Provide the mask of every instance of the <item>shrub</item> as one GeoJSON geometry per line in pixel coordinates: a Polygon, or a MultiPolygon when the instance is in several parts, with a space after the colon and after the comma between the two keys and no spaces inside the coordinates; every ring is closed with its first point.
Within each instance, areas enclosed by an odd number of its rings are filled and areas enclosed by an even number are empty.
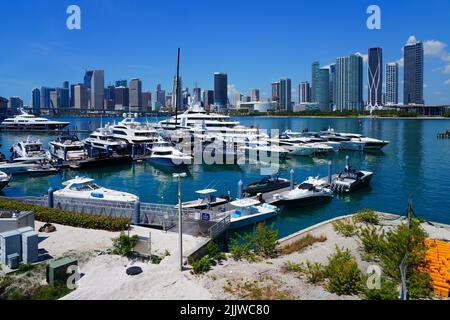
{"type": "Polygon", "coordinates": [[[227,259],[224,253],[220,251],[218,245],[213,242],[209,242],[207,247],[208,253],[209,258],[214,261],[220,262],[225,260],[227,259]]]}
{"type": "Polygon", "coordinates": [[[382,228],[380,232],[375,226],[369,226],[361,229],[358,233],[358,239],[364,250],[365,255],[362,255],[363,259],[368,261],[372,260],[380,255],[382,249],[385,236],[385,232],[382,228]]]}
{"type": "Polygon", "coordinates": [[[345,237],[351,237],[355,235],[357,230],[357,229],[354,223],[346,220],[338,220],[334,222],[333,221],[332,225],[335,231],[339,234],[345,237]]]}
{"type": "Polygon", "coordinates": [[[230,252],[235,260],[247,259],[250,263],[256,261],[258,257],[271,258],[276,257],[276,250],[278,235],[278,231],[274,230],[273,227],[267,227],[264,222],[257,225],[255,234],[249,233],[245,234],[237,239],[232,239],[230,246],[230,252]]]}
{"type": "Polygon", "coordinates": [[[325,242],[327,239],[327,237],[323,235],[316,237],[310,234],[307,234],[307,235],[296,241],[282,248],[280,253],[284,255],[287,255],[296,252],[301,252],[305,250],[308,247],[318,242],[325,242]]]}
{"type": "Polygon", "coordinates": [[[126,257],[130,256],[132,252],[138,241],[138,236],[131,236],[131,237],[127,235],[123,232],[121,232],[120,236],[117,238],[112,239],[113,243],[113,247],[112,254],[118,255],[126,257]]]}
{"type": "Polygon", "coordinates": [[[18,270],[15,272],[20,273],[27,273],[27,272],[32,270],[36,267],[32,264],[20,264],[18,270]]]}
{"type": "Polygon", "coordinates": [[[319,263],[313,263],[309,261],[307,261],[307,265],[305,270],[304,271],[305,275],[306,275],[309,282],[313,284],[321,283],[325,278],[325,269],[323,265],[319,263]]]}
{"type": "Polygon", "coordinates": [[[211,268],[212,264],[211,259],[207,256],[204,257],[198,260],[194,261],[191,262],[192,269],[192,273],[195,274],[203,274],[208,272],[211,268]]]}
{"type": "Polygon", "coordinates": [[[358,212],[354,215],[353,219],[355,223],[362,223],[375,224],[375,225],[379,224],[380,220],[378,215],[372,210],[369,209],[365,209],[358,212]]]}
{"type": "Polygon", "coordinates": [[[398,300],[399,294],[396,283],[390,280],[385,276],[381,276],[380,283],[380,289],[370,289],[364,285],[361,293],[361,297],[365,300],[398,300]]]}
{"type": "Polygon", "coordinates": [[[232,239],[230,245],[230,252],[234,260],[238,261],[242,260],[246,260],[250,262],[255,262],[257,259],[256,255],[251,251],[252,243],[253,242],[245,241],[240,241],[236,239],[232,239]]]}
{"type": "Polygon", "coordinates": [[[305,269],[303,263],[298,264],[294,263],[291,261],[287,261],[283,264],[282,268],[284,271],[289,272],[303,273],[305,269]]]}
{"type": "Polygon", "coordinates": [[[336,246],[336,252],[328,258],[328,264],[325,268],[325,275],[328,279],[327,288],[330,292],[340,295],[353,295],[358,293],[361,288],[361,272],[358,267],[356,260],[351,255],[349,250],[344,250],[336,246]]]}
{"type": "Polygon", "coordinates": [[[35,219],[47,223],[51,223],[64,225],[74,227],[89,229],[93,229],[111,231],[122,231],[127,229],[129,223],[128,219],[94,215],[87,214],[67,211],[26,204],[20,202],[4,199],[0,199],[0,210],[23,211],[34,211],[35,219]]]}

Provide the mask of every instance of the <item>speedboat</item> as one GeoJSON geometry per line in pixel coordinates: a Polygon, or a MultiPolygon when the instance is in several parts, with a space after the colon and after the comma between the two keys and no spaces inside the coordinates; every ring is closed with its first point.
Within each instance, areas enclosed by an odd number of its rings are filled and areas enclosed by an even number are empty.
{"type": "Polygon", "coordinates": [[[59,198],[81,200],[93,200],[101,202],[103,201],[125,203],[133,203],[139,201],[139,197],[133,194],[128,193],[105,188],[97,185],[94,179],[83,177],[76,177],[76,178],[65,182],[62,184],[66,187],[53,193],[56,200],[59,198]]]}
{"type": "Polygon", "coordinates": [[[11,181],[12,177],[4,172],[0,171],[0,191],[4,189],[9,183],[11,181]]]}
{"type": "Polygon", "coordinates": [[[333,191],[340,193],[349,193],[361,188],[368,186],[373,176],[373,172],[365,171],[357,171],[353,169],[349,166],[346,166],[344,170],[338,175],[333,180],[330,187],[333,191]]]}
{"type": "Polygon", "coordinates": [[[243,192],[248,195],[251,196],[257,195],[259,193],[265,193],[286,188],[290,186],[290,180],[285,179],[277,177],[265,177],[260,181],[256,183],[250,184],[249,184],[243,192]]]}
{"type": "Polygon", "coordinates": [[[199,190],[195,192],[200,196],[198,200],[196,200],[183,203],[182,206],[185,209],[208,209],[222,205],[223,205],[229,202],[229,199],[214,196],[214,194],[218,191],[214,189],[206,189],[204,190],[199,190]]]}
{"type": "Polygon", "coordinates": [[[322,186],[322,181],[317,180],[311,177],[310,178],[294,188],[293,190],[286,191],[279,194],[275,194],[273,198],[276,203],[282,203],[300,205],[305,205],[314,204],[320,202],[327,201],[333,198],[333,194],[331,190],[322,186]]]}
{"type": "Polygon", "coordinates": [[[149,150],[152,154],[146,158],[147,161],[154,164],[167,167],[175,167],[184,166],[192,164],[193,160],[192,156],[186,154],[176,149],[171,143],[161,140],[153,145],[149,150]]]}
{"type": "Polygon", "coordinates": [[[17,115],[12,118],[7,118],[0,124],[0,128],[5,130],[18,131],[27,131],[25,130],[34,131],[57,130],[62,130],[70,124],[69,122],[53,121],[49,120],[45,118],[39,118],[33,115],[27,113],[21,108],[21,114],[17,115]]]}
{"type": "Polygon", "coordinates": [[[84,143],[79,140],[77,136],[64,135],[49,143],[50,152],[53,157],[60,160],[67,161],[74,161],[85,160],[87,157],[87,153],[84,147],[84,143]]]}
{"type": "Polygon", "coordinates": [[[25,141],[21,141],[13,145],[11,149],[12,155],[12,160],[15,162],[38,162],[50,160],[51,156],[49,152],[43,148],[42,142],[38,139],[33,139],[29,137],[25,141]]]}
{"type": "Polygon", "coordinates": [[[235,208],[235,209],[226,213],[230,215],[231,224],[230,225],[230,229],[237,229],[258,223],[274,217],[278,214],[279,209],[275,206],[266,203],[262,204],[257,200],[248,198],[246,199],[241,199],[234,201],[229,204],[235,208]]]}

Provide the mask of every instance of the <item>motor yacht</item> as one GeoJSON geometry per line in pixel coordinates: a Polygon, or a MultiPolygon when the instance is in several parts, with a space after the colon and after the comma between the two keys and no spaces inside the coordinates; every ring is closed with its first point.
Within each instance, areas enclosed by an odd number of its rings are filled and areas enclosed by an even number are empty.
{"type": "Polygon", "coordinates": [[[242,146],[238,146],[238,151],[244,154],[251,159],[259,161],[263,161],[267,158],[277,157],[279,159],[284,159],[288,155],[289,151],[282,147],[271,143],[267,141],[248,141],[242,146]]]}
{"type": "Polygon", "coordinates": [[[148,123],[142,123],[136,120],[138,114],[128,114],[123,114],[124,119],[116,124],[109,125],[109,127],[112,131],[112,136],[117,139],[125,141],[128,145],[149,145],[155,142],[159,139],[159,135],[156,129],[148,123]]]}
{"type": "Polygon", "coordinates": [[[177,167],[182,166],[191,165],[193,161],[193,157],[182,152],[178,150],[174,147],[172,143],[160,140],[153,144],[151,148],[149,148],[150,156],[146,158],[147,161],[156,165],[168,167],[177,167]]]}
{"type": "Polygon", "coordinates": [[[211,209],[211,208],[223,205],[229,202],[229,198],[221,197],[216,197],[214,194],[218,191],[214,189],[206,189],[204,190],[199,190],[195,192],[199,195],[199,198],[196,200],[183,203],[182,206],[185,209],[211,209]]]}
{"type": "Polygon", "coordinates": [[[335,177],[332,182],[330,188],[334,191],[340,193],[349,193],[362,188],[368,186],[373,176],[373,172],[365,171],[358,171],[353,169],[349,166],[346,166],[344,170],[335,177]]]}
{"type": "Polygon", "coordinates": [[[235,209],[225,213],[230,215],[231,224],[230,225],[230,229],[238,229],[264,221],[273,218],[278,214],[279,210],[277,207],[266,203],[262,204],[257,200],[248,198],[246,199],[240,199],[232,202],[229,204],[235,208],[235,209]]]}
{"type": "Polygon", "coordinates": [[[328,130],[321,132],[321,136],[325,138],[326,137],[334,137],[336,140],[336,137],[347,139],[347,141],[353,142],[353,143],[362,145],[362,148],[366,150],[380,150],[391,142],[387,141],[367,137],[360,134],[350,133],[339,133],[334,130],[331,126],[328,130]]]}
{"type": "Polygon", "coordinates": [[[94,179],[83,177],[77,177],[63,183],[64,187],[63,189],[55,191],[54,194],[55,200],[60,199],[87,200],[92,200],[100,202],[105,201],[109,202],[132,203],[139,201],[139,197],[133,194],[128,193],[105,188],[98,185],[94,179]]]}
{"type": "Polygon", "coordinates": [[[333,198],[333,194],[331,189],[323,187],[322,182],[311,177],[310,178],[294,188],[295,189],[276,194],[273,197],[275,203],[291,204],[300,205],[307,205],[314,204],[322,202],[327,201],[333,198]]]}
{"type": "Polygon", "coordinates": [[[7,174],[4,172],[0,171],[0,191],[2,190],[8,185],[12,178],[12,176],[7,174]]]}
{"type": "Polygon", "coordinates": [[[49,146],[50,152],[53,158],[60,160],[67,161],[74,161],[85,160],[87,157],[87,153],[85,149],[85,144],[79,140],[77,136],[73,135],[64,135],[57,138],[56,140],[49,142],[49,146]]]}
{"type": "Polygon", "coordinates": [[[69,122],[54,121],[44,118],[40,118],[28,113],[21,109],[20,114],[13,117],[5,119],[0,125],[0,129],[11,131],[34,131],[57,130],[62,130],[70,124],[69,122]]]}
{"type": "Polygon", "coordinates": [[[275,177],[265,177],[261,180],[258,182],[250,184],[243,190],[244,194],[251,196],[257,195],[259,193],[265,193],[286,188],[290,186],[290,180],[284,179],[277,176],[275,177]]]}
{"type": "Polygon", "coordinates": [[[94,131],[88,138],[83,141],[86,146],[103,151],[121,153],[126,152],[127,148],[127,143],[114,137],[112,130],[108,127],[103,127],[94,131]]]}
{"type": "Polygon", "coordinates": [[[287,137],[295,139],[296,138],[298,138],[308,144],[314,144],[325,145],[333,148],[334,151],[339,151],[341,148],[341,143],[336,141],[330,141],[321,137],[320,137],[319,133],[307,131],[301,132],[294,132],[290,130],[286,130],[283,135],[287,137]]]}
{"type": "Polygon", "coordinates": [[[14,162],[36,162],[47,161],[51,160],[51,156],[49,152],[43,148],[42,142],[38,139],[33,139],[27,136],[27,139],[23,141],[20,141],[13,145],[11,149],[12,155],[11,157],[14,162]]]}

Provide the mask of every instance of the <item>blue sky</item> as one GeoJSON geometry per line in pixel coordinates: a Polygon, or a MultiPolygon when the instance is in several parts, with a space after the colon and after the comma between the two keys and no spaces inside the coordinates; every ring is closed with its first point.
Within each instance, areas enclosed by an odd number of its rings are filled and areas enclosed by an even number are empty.
{"type": "Polygon", "coordinates": [[[257,1],[231,0],[223,1],[83,0],[32,0],[24,1],[2,0],[0,4],[1,20],[0,37],[2,44],[0,51],[0,96],[20,95],[28,104],[31,88],[43,86],[60,86],[63,80],[82,82],[84,70],[90,68],[105,69],[106,85],[119,79],[142,78],[144,89],[154,91],[156,84],[161,83],[169,92],[176,67],[176,48],[182,47],[182,67],[183,85],[192,89],[196,80],[201,88],[213,88],[213,72],[218,71],[229,73],[230,94],[236,90],[246,95],[251,88],[259,88],[264,96],[270,93],[270,83],[282,77],[290,77],[296,90],[300,81],[311,79],[311,63],[317,59],[324,65],[333,63],[337,57],[357,52],[366,54],[369,47],[379,46],[384,49],[384,62],[398,61],[402,56],[402,48],[411,35],[425,42],[425,98],[427,103],[450,103],[450,39],[450,0],[392,0],[310,1],[299,0],[257,1]],[[66,8],[72,4],[80,5],[82,15],[82,30],[69,31],[66,27],[66,8]],[[381,7],[382,30],[368,30],[366,8],[373,3],[381,7]]]}

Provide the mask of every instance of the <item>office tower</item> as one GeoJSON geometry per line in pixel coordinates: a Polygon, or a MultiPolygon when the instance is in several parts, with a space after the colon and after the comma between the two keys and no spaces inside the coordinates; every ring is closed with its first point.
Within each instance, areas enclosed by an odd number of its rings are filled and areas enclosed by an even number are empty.
{"type": "Polygon", "coordinates": [[[217,72],[215,73],[214,74],[214,104],[220,108],[226,108],[228,103],[228,78],[227,74],[218,72],[217,72]]]}
{"type": "Polygon", "coordinates": [[[320,63],[316,61],[312,65],[312,73],[311,92],[311,101],[314,102],[318,102],[318,95],[319,95],[317,91],[318,89],[319,73],[320,67],[320,63]]]}
{"type": "Polygon", "coordinates": [[[206,110],[210,110],[210,108],[214,103],[214,91],[212,90],[204,90],[203,93],[203,103],[204,107],[206,110]]]}
{"type": "Polygon", "coordinates": [[[150,112],[151,110],[152,99],[152,95],[151,92],[143,92],[142,95],[142,112],[150,112]]]}
{"type": "Polygon", "coordinates": [[[113,111],[115,108],[115,86],[114,86],[111,85],[106,88],[105,87],[105,92],[104,96],[105,100],[104,105],[106,110],[113,111]]]}
{"type": "Polygon", "coordinates": [[[161,90],[161,85],[159,84],[157,85],[156,94],[156,103],[160,105],[158,106],[165,107],[166,105],[166,92],[163,90],[161,90]]]}
{"type": "Polygon", "coordinates": [[[331,64],[329,67],[329,81],[330,79],[329,86],[329,92],[330,106],[331,112],[334,108],[336,97],[335,98],[336,87],[336,64],[331,64]]]}
{"type": "Polygon", "coordinates": [[[305,82],[301,82],[299,86],[299,103],[304,103],[311,102],[310,97],[310,89],[311,91],[310,85],[308,81],[303,81],[305,82]]]}
{"type": "Polygon", "coordinates": [[[417,43],[405,46],[404,49],[404,105],[413,104],[424,104],[423,93],[423,81],[424,59],[424,48],[422,42],[417,42],[417,43]]]}
{"type": "Polygon", "coordinates": [[[257,89],[252,89],[250,95],[251,96],[251,100],[252,102],[256,102],[260,101],[260,91],[257,89]]]}
{"type": "Polygon", "coordinates": [[[179,111],[183,109],[183,96],[182,83],[182,79],[180,76],[177,84],[177,77],[175,76],[173,80],[172,95],[171,104],[173,112],[175,112],[177,106],[179,111]]]}
{"type": "Polygon", "coordinates": [[[115,82],[115,87],[128,87],[128,83],[127,80],[119,80],[115,82]]]}
{"type": "Polygon", "coordinates": [[[76,84],[71,84],[70,87],[70,106],[72,109],[75,105],[75,87],[78,85],[83,85],[80,83],[76,84]]]}
{"type": "Polygon", "coordinates": [[[389,105],[394,105],[398,104],[398,89],[399,83],[398,85],[399,73],[399,67],[398,63],[388,63],[386,69],[386,99],[385,103],[389,105]]]}
{"type": "Polygon", "coordinates": [[[362,110],[363,106],[363,60],[361,56],[356,54],[352,54],[354,55],[337,58],[336,67],[336,100],[335,104],[337,109],[341,111],[346,110],[362,110]]]}
{"type": "Polygon", "coordinates": [[[329,82],[329,75],[330,73],[328,68],[320,68],[319,71],[317,82],[316,90],[317,102],[321,111],[329,111],[330,109],[329,82]]]}
{"type": "Polygon", "coordinates": [[[5,98],[0,96],[0,117],[5,118],[7,116],[8,104],[8,99],[5,98]]]}
{"type": "Polygon", "coordinates": [[[251,102],[251,97],[246,95],[243,95],[241,98],[241,102],[243,102],[248,103],[246,102],[251,102]]]}
{"type": "Polygon", "coordinates": [[[57,92],[59,101],[58,100],[59,106],[59,108],[68,109],[70,105],[70,99],[69,88],[65,88],[57,88],[57,92]]]}
{"type": "Polygon", "coordinates": [[[51,107],[50,104],[50,94],[51,92],[56,90],[55,88],[41,87],[40,94],[41,102],[40,104],[41,108],[49,109],[51,107]]]}
{"type": "Polygon", "coordinates": [[[88,70],[85,72],[84,81],[84,86],[89,89],[91,88],[91,84],[94,71],[90,70],[88,70]]]}
{"type": "Polygon", "coordinates": [[[62,88],[69,89],[69,81],[64,81],[62,87],[62,88]]]}
{"type": "Polygon", "coordinates": [[[77,109],[87,109],[89,106],[89,98],[88,89],[85,85],[81,84],[79,84],[74,86],[74,108],[77,109]]]}
{"type": "Polygon", "coordinates": [[[58,109],[59,107],[58,91],[56,90],[50,92],[50,103],[51,109],[58,109]]]}
{"type": "Polygon", "coordinates": [[[99,110],[103,110],[104,96],[104,71],[102,70],[94,70],[92,75],[91,84],[90,89],[91,87],[90,96],[90,108],[92,109],[99,110]]]}
{"type": "Polygon", "coordinates": [[[236,109],[240,104],[241,101],[242,103],[242,95],[240,93],[236,93],[235,95],[234,93],[233,100],[233,105],[236,109]]]}
{"type": "Polygon", "coordinates": [[[140,112],[140,111],[142,107],[142,81],[138,79],[132,79],[131,81],[130,79],[129,90],[129,106],[131,111],[136,112],[140,112]]]}
{"type": "Polygon", "coordinates": [[[196,86],[193,91],[193,95],[194,101],[199,102],[203,101],[202,100],[202,96],[201,92],[202,92],[201,88],[200,88],[196,86]]]}
{"type": "Polygon", "coordinates": [[[280,82],[275,82],[271,84],[272,92],[272,101],[276,103],[275,104],[278,111],[280,108],[280,82]]]}
{"type": "Polygon", "coordinates": [[[39,114],[41,105],[40,90],[37,88],[36,88],[32,90],[32,102],[31,100],[32,107],[31,105],[34,114],[39,114]]]}
{"type": "Polygon", "coordinates": [[[22,107],[23,109],[23,101],[20,97],[14,96],[15,97],[10,97],[8,103],[8,109],[15,113],[17,113],[22,107]]]}
{"type": "Polygon", "coordinates": [[[181,109],[184,111],[189,103],[190,99],[191,96],[188,88],[186,88],[182,90],[182,98],[181,109]]]}
{"type": "Polygon", "coordinates": [[[287,78],[280,80],[280,110],[287,111],[292,111],[292,101],[291,97],[292,93],[291,84],[291,79],[287,78]]]}
{"type": "Polygon", "coordinates": [[[118,111],[123,111],[128,112],[129,110],[129,88],[123,87],[116,87],[115,90],[115,110],[118,111]]]}
{"type": "Polygon", "coordinates": [[[368,108],[370,109],[377,108],[382,106],[382,95],[383,73],[383,69],[382,48],[370,48],[368,52],[368,108]]]}

